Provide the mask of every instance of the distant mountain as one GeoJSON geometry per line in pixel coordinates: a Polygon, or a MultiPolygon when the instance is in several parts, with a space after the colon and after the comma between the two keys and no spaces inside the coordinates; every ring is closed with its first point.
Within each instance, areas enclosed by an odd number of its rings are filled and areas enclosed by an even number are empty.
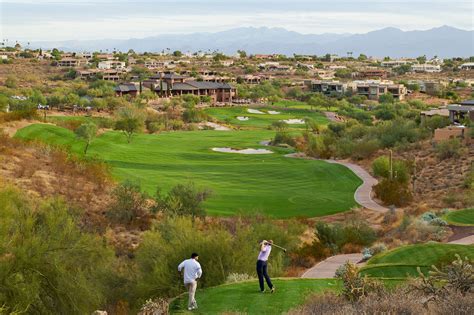
{"type": "Polygon", "coordinates": [[[138,52],[159,52],[168,48],[172,51],[177,50],[194,52],[199,51],[213,51],[217,50],[231,55],[240,49],[252,54],[258,53],[265,54],[278,53],[287,55],[300,54],[322,55],[328,53],[343,55],[351,51],[355,57],[361,53],[372,56],[411,57],[423,55],[445,57],[465,57],[474,55],[474,32],[445,26],[423,31],[403,31],[396,28],[386,28],[362,34],[303,34],[280,28],[262,28],[245,27],[214,33],[170,34],[137,39],[117,40],[112,39],[46,42],[37,42],[31,43],[31,47],[52,48],[58,48],[68,51],[86,51],[107,50],[111,51],[115,48],[121,51],[132,49],[138,52]]]}

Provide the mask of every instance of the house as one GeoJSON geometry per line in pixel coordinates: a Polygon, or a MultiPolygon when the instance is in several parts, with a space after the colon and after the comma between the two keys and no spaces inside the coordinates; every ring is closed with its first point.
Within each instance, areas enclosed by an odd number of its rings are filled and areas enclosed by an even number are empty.
{"type": "Polygon", "coordinates": [[[474,62],[467,62],[469,63],[465,63],[460,66],[460,69],[463,70],[474,70],[474,62]]]}
{"type": "Polygon", "coordinates": [[[414,64],[411,66],[411,70],[414,72],[423,72],[432,73],[441,72],[441,67],[440,65],[430,64],[424,63],[426,64],[414,64]]]}
{"type": "Polygon", "coordinates": [[[474,121],[474,100],[468,100],[461,102],[458,104],[454,104],[448,105],[449,115],[449,117],[451,121],[451,123],[456,124],[462,124],[464,120],[468,119],[466,120],[474,121]]]}
{"type": "Polygon", "coordinates": [[[153,59],[148,59],[144,61],[144,66],[149,69],[156,69],[165,68],[172,64],[172,62],[170,61],[161,61],[153,59]]]}
{"type": "Polygon", "coordinates": [[[403,100],[407,93],[406,87],[402,84],[394,84],[393,82],[387,81],[386,82],[382,81],[378,82],[374,80],[374,81],[359,82],[355,82],[355,89],[352,91],[356,93],[355,94],[364,96],[371,100],[378,100],[380,96],[388,93],[392,94],[395,99],[399,100],[403,100]]]}
{"type": "Polygon", "coordinates": [[[391,68],[400,66],[413,63],[413,61],[407,60],[391,60],[387,61],[382,61],[381,64],[382,67],[387,67],[391,68]]]}
{"type": "Polygon", "coordinates": [[[272,78],[268,76],[258,75],[249,75],[251,74],[247,75],[239,76],[237,80],[246,84],[259,84],[264,81],[271,79],[272,78]]]}
{"type": "Polygon", "coordinates": [[[179,96],[189,94],[200,96],[209,96],[215,102],[232,102],[233,99],[237,94],[236,88],[227,83],[217,82],[208,82],[191,80],[190,78],[172,73],[165,73],[155,76],[144,82],[144,86],[146,84],[155,92],[162,97],[179,96]]]}
{"type": "Polygon", "coordinates": [[[116,95],[119,96],[129,95],[133,97],[137,96],[139,93],[139,89],[138,89],[136,84],[134,83],[122,83],[118,85],[115,88],[116,95]]]}
{"type": "Polygon", "coordinates": [[[449,110],[446,108],[448,107],[439,107],[439,108],[427,110],[428,111],[423,111],[420,113],[421,119],[422,121],[430,117],[438,116],[445,117],[449,117],[449,110]]]}
{"type": "Polygon", "coordinates": [[[65,57],[67,58],[63,58],[57,62],[57,66],[62,67],[76,67],[83,66],[87,64],[87,60],[85,59],[78,59],[70,57],[65,57]]]}
{"type": "Polygon", "coordinates": [[[124,73],[124,72],[118,69],[105,69],[99,72],[102,76],[102,80],[109,81],[119,81],[124,73]]]}
{"type": "Polygon", "coordinates": [[[328,95],[337,94],[344,94],[347,90],[348,92],[348,85],[344,83],[342,83],[338,81],[328,81],[317,80],[313,81],[306,82],[307,85],[309,83],[311,91],[328,95]]]}
{"type": "Polygon", "coordinates": [[[126,64],[125,62],[114,60],[107,60],[105,61],[100,61],[98,64],[98,68],[101,69],[124,69],[126,64]]]}

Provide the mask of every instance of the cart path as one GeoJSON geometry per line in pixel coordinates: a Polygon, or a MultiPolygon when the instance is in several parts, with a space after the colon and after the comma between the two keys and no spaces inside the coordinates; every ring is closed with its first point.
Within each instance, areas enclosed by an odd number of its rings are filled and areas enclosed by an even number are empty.
{"type": "MultiPolygon", "coordinates": [[[[366,171],[361,167],[357,165],[352,163],[334,160],[325,160],[321,159],[321,160],[329,163],[338,164],[342,165],[348,168],[358,176],[363,182],[356,190],[354,194],[354,198],[358,204],[370,210],[378,212],[387,212],[389,209],[376,203],[372,198],[372,187],[378,183],[378,180],[373,177],[366,171]]],[[[287,157],[296,158],[315,159],[303,155],[300,153],[295,153],[284,155],[287,157]]]]}
{"type": "MultiPolygon", "coordinates": [[[[361,262],[363,255],[360,253],[355,253],[353,254],[344,254],[332,256],[320,262],[311,268],[306,271],[300,278],[310,278],[314,279],[329,278],[333,278],[337,269],[348,261],[349,261],[355,264],[359,267],[365,266],[365,262],[361,262]]],[[[474,244],[474,235],[472,235],[453,241],[447,243],[451,244],[472,245],[474,244]]]]}
{"type": "Polygon", "coordinates": [[[362,263],[358,264],[362,259],[363,255],[359,253],[352,254],[344,254],[332,256],[320,262],[311,268],[306,271],[300,278],[310,278],[314,279],[325,278],[333,278],[337,269],[342,265],[349,261],[359,266],[365,265],[362,263]]]}

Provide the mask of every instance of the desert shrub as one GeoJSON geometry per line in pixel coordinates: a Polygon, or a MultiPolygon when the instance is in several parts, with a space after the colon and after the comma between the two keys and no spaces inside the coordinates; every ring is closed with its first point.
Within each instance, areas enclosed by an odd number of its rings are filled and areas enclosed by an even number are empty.
{"type": "Polygon", "coordinates": [[[106,211],[106,216],[114,223],[128,225],[139,222],[148,221],[149,211],[148,195],[142,192],[139,184],[129,181],[125,181],[113,190],[112,195],[113,200],[106,211]]]}
{"type": "Polygon", "coordinates": [[[402,221],[400,225],[397,229],[397,233],[391,236],[397,239],[411,243],[417,243],[431,241],[442,241],[447,234],[447,230],[445,227],[431,224],[419,219],[412,220],[407,216],[405,216],[402,221]]]}
{"type": "Polygon", "coordinates": [[[180,216],[191,216],[193,220],[197,217],[205,217],[205,210],[202,203],[212,195],[212,191],[206,188],[197,188],[193,182],[189,182],[184,184],[178,184],[171,189],[166,196],[162,196],[160,189],[158,189],[155,199],[156,205],[153,209],[153,211],[161,211],[166,214],[180,216]]]}
{"type": "Polygon", "coordinates": [[[386,204],[398,206],[403,206],[408,204],[413,198],[411,193],[407,185],[394,180],[384,179],[374,186],[374,191],[376,196],[386,204]]]}
{"type": "Polygon", "coordinates": [[[363,140],[359,142],[355,143],[354,147],[352,149],[351,158],[355,160],[360,160],[368,158],[372,156],[375,152],[379,150],[380,146],[379,141],[375,139],[371,139],[373,140],[363,140]]]}
{"type": "Polygon", "coordinates": [[[344,225],[338,224],[331,225],[323,222],[318,222],[316,225],[316,232],[319,242],[327,248],[333,253],[337,253],[343,250],[346,252],[351,252],[348,247],[352,247],[354,251],[358,251],[360,246],[367,246],[372,244],[377,238],[374,230],[364,222],[360,221],[355,221],[344,225]]]}
{"type": "Polygon", "coordinates": [[[29,109],[25,110],[17,110],[6,113],[0,113],[0,122],[5,122],[16,121],[24,119],[36,119],[39,117],[37,113],[36,109],[29,109]]]}
{"type": "Polygon", "coordinates": [[[0,262],[0,304],[8,314],[25,312],[43,314],[87,314],[104,305],[107,294],[107,279],[112,279],[111,262],[114,257],[112,251],[104,246],[101,238],[82,232],[78,227],[76,214],[70,212],[66,205],[57,200],[40,201],[28,199],[23,192],[12,189],[0,190],[0,251],[2,255],[0,262]]]}
{"type": "Polygon", "coordinates": [[[168,300],[160,298],[159,298],[155,300],[147,300],[138,313],[138,315],[165,315],[169,314],[169,304],[168,300]]]}
{"type": "Polygon", "coordinates": [[[272,145],[285,144],[289,144],[287,145],[293,146],[295,145],[295,141],[293,137],[287,132],[283,131],[280,131],[276,133],[274,138],[272,141],[272,145]]]}
{"type": "Polygon", "coordinates": [[[363,256],[363,259],[366,260],[370,259],[371,257],[387,250],[387,248],[385,244],[383,243],[377,243],[375,244],[369,248],[364,248],[362,252],[363,256]]]}
{"type": "MultiPolygon", "coordinates": [[[[404,161],[398,160],[392,160],[392,178],[397,181],[403,183],[407,183],[410,178],[410,173],[409,169],[407,165],[404,161]]],[[[390,158],[387,156],[381,156],[373,161],[372,166],[372,170],[374,175],[378,177],[382,177],[387,179],[390,178],[390,158]]]]}
{"type": "Polygon", "coordinates": [[[446,226],[448,225],[446,221],[436,215],[435,213],[431,212],[426,212],[421,215],[420,219],[432,225],[441,226],[446,226]]]}
{"type": "Polygon", "coordinates": [[[448,140],[440,141],[435,147],[435,151],[439,159],[442,160],[450,158],[456,158],[460,156],[461,146],[459,139],[450,139],[448,140]]]}
{"type": "Polygon", "coordinates": [[[375,280],[369,278],[365,276],[360,275],[359,270],[356,265],[350,262],[346,262],[343,268],[340,269],[338,273],[338,278],[342,280],[343,283],[342,294],[346,299],[352,302],[357,301],[363,297],[367,296],[371,292],[376,292],[382,289],[382,284],[375,280]]]}
{"type": "Polygon", "coordinates": [[[147,130],[151,133],[155,133],[159,132],[167,130],[166,129],[166,127],[164,123],[158,122],[149,122],[151,123],[147,124],[147,130]]]}

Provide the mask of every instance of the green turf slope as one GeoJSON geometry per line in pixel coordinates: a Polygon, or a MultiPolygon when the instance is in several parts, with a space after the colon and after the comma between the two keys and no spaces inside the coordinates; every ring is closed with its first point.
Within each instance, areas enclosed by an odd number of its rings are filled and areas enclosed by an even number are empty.
{"type": "Polygon", "coordinates": [[[453,211],[449,212],[445,217],[446,220],[449,224],[463,226],[474,226],[474,208],[470,208],[472,209],[468,209],[453,211]]]}
{"type": "Polygon", "coordinates": [[[233,284],[223,285],[202,290],[198,290],[196,294],[196,298],[199,308],[189,313],[186,309],[187,305],[187,294],[183,294],[171,304],[171,314],[218,314],[229,312],[243,314],[281,314],[304,303],[305,299],[311,294],[331,290],[336,290],[340,288],[339,282],[331,279],[274,279],[273,281],[276,288],[276,293],[259,293],[258,280],[233,284]]]}
{"type": "Polygon", "coordinates": [[[455,254],[459,254],[462,257],[467,257],[474,260],[474,245],[462,245],[438,243],[430,242],[431,243],[403,246],[375,256],[368,261],[366,266],[362,268],[361,273],[370,276],[392,278],[411,276],[418,276],[417,267],[419,267],[424,274],[430,269],[432,265],[446,264],[455,259],[455,254]]]}
{"type": "MultiPolygon", "coordinates": [[[[353,193],[362,182],[357,176],[344,166],[313,160],[296,159],[284,157],[289,151],[285,149],[270,148],[276,153],[264,155],[248,155],[213,152],[212,147],[255,148],[262,148],[258,142],[272,137],[273,131],[259,130],[261,131],[232,131],[226,132],[214,131],[178,132],[163,133],[158,135],[139,134],[134,136],[132,143],[128,144],[122,133],[113,131],[100,135],[91,145],[88,154],[96,155],[109,163],[113,168],[113,175],[119,180],[129,179],[139,181],[147,192],[154,194],[158,186],[166,191],[176,184],[191,180],[198,185],[212,189],[213,194],[205,206],[210,215],[230,216],[238,212],[247,213],[258,212],[278,218],[323,216],[348,210],[356,204],[353,193]]],[[[49,143],[65,145],[78,154],[82,154],[84,143],[77,140],[72,131],[52,125],[34,124],[17,131],[16,137],[26,139],[38,139],[49,143]]]]}

